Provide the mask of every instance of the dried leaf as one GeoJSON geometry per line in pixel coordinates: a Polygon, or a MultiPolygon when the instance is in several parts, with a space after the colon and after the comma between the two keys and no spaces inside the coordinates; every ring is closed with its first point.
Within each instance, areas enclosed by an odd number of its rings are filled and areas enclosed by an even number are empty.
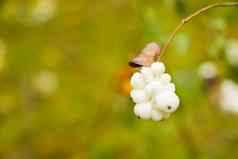
{"type": "Polygon", "coordinates": [[[147,44],[145,48],[133,59],[129,62],[129,65],[132,67],[136,67],[149,66],[155,61],[155,57],[159,55],[160,51],[160,48],[158,44],[154,42],[150,42],[152,43],[147,44]]]}

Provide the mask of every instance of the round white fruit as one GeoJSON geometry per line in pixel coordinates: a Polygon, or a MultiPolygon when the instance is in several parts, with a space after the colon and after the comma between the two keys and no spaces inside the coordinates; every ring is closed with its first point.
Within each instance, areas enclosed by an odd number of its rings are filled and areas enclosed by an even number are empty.
{"type": "Polygon", "coordinates": [[[166,90],[167,88],[166,89],[165,85],[158,81],[153,81],[149,83],[148,83],[145,88],[145,93],[146,91],[147,95],[151,97],[156,95],[157,94],[158,94],[166,90]]]}
{"type": "Polygon", "coordinates": [[[152,110],[151,115],[152,120],[157,121],[161,121],[164,117],[164,116],[162,112],[156,110],[152,110]]]}
{"type": "Polygon", "coordinates": [[[163,63],[159,62],[155,62],[151,65],[151,69],[154,74],[154,75],[158,76],[162,75],[165,71],[165,65],[163,63]]]}
{"type": "Polygon", "coordinates": [[[174,92],[166,91],[160,94],[155,97],[155,107],[160,110],[167,113],[171,113],[175,111],[178,108],[179,104],[179,99],[177,95],[174,92]]]}
{"type": "Polygon", "coordinates": [[[138,104],[139,103],[144,103],[148,101],[148,98],[144,90],[132,90],[130,94],[132,99],[133,99],[134,102],[138,104]]]}
{"type": "Polygon", "coordinates": [[[152,107],[150,103],[144,103],[142,104],[136,104],[136,106],[134,108],[134,113],[139,117],[143,119],[150,119],[151,117],[152,107]]]}
{"type": "Polygon", "coordinates": [[[168,91],[175,92],[176,90],[175,84],[173,83],[169,83],[168,86],[168,91]]]}
{"type": "Polygon", "coordinates": [[[172,78],[171,77],[168,73],[166,73],[162,75],[160,79],[162,81],[160,82],[166,83],[164,84],[170,83],[172,78]]]}
{"type": "Polygon", "coordinates": [[[150,67],[142,67],[141,72],[143,76],[143,77],[147,83],[148,82],[149,82],[153,80],[154,78],[154,76],[150,67]]]}
{"type": "Polygon", "coordinates": [[[143,89],[145,86],[145,81],[142,75],[142,74],[137,72],[136,74],[135,72],[131,78],[131,84],[134,89],[143,89]]]}

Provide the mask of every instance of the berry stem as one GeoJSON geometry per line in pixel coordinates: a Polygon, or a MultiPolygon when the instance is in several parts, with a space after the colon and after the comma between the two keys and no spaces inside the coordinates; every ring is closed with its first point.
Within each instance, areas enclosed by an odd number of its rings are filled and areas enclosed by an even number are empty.
{"type": "Polygon", "coordinates": [[[202,8],[193,13],[187,17],[183,19],[182,20],[172,33],[169,37],[167,41],[163,47],[159,55],[159,56],[156,57],[156,60],[159,60],[165,52],[169,47],[172,41],[175,37],[177,33],[181,30],[183,26],[192,20],[193,18],[202,14],[210,9],[214,8],[223,7],[233,7],[238,6],[238,2],[225,2],[221,3],[215,3],[202,8]]]}

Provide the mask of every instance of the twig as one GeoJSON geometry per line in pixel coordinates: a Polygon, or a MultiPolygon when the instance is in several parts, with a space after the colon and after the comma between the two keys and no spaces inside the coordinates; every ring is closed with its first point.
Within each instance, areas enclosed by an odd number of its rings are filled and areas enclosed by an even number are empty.
{"type": "Polygon", "coordinates": [[[203,13],[209,10],[210,9],[220,7],[231,7],[238,6],[238,2],[225,2],[221,3],[218,3],[212,4],[202,8],[199,10],[193,13],[187,17],[183,19],[182,20],[180,23],[175,29],[170,36],[168,40],[163,47],[161,51],[161,52],[158,57],[156,57],[157,60],[162,57],[162,56],[168,48],[178,32],[185,24],[189,22],[195,17],[202,14],[203,13]]]}

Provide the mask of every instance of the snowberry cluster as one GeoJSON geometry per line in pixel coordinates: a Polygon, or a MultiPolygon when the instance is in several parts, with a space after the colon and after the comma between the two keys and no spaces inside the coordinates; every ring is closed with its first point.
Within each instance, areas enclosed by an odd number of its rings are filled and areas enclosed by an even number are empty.
{"type": "Polygon", "coordinates": [[[238,84],[232,80],[228,79],[225,79],[221,84],[219,94],[219,104],[222,109],[223,110],[228,113],[237,114],[238,114],[238,84]]]}
{"type": "Polygon", "coordinates": [[[180,102],[178,97],[175,92],[175,85],[171,81],[171,76],[167,73],[165,73],[165,65],[161,62],[155,62],[149,67],[142,67],[141,71],[134,73],[131,79],[132,90],[131,93],[131,97],[136,104],[134,108],[134,113],[139,117],[143,119],[151,119],[155,121],[159,121],[163,119],[168,118],[178,107],[180,102]]]}

